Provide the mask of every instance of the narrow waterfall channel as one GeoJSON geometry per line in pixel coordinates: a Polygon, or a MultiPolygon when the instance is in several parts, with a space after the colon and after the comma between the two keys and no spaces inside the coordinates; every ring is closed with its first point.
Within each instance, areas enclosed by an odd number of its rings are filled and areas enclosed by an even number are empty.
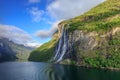
{"type": "Polygon", "coordinates": [[[68,33],[66,27],[65,29],[63,25],[62,27],[62,33],[59,41],[57,46],[54,58],[53,58],[56,63],[61,61],[62,60],[64,56],[67,51],[68,47],[68,33]]]}

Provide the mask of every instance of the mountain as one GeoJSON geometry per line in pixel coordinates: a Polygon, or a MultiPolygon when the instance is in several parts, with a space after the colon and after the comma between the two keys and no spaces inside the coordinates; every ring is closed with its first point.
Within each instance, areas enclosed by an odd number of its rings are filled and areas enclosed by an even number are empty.
{"type": "Polygon", "coordinates": [[[105,68],[120,68],[120,24],[120,0],[106,0],[106,1],[100,4],[84,14],[79,16],[62,22],[58,24],[58,31],[55,33],[54,34],[52,40],[44,44],[40,47],[32,52],[29,58],[30,61],[44,61],[57,63],[66,64],[72,64],[80,66],[90,67],[105,68]]]}
{"type": "Polygon", "coordinates": [[[18,58],[15,56],[15,52],[12,50],[8,44],[9,43],[11,43],[7,41],[9,40],[5,39],[0,39],[0,62],[5,61],[14,60],[18,58]],[[6,45],[7,45],[7,46],[6,47],[6,45]]]}
{"type": "Polygon", "coordinates": [[[15,61],[21,59],[27,59],[27,57],[29,54],[33,49],[29,47],[25,47],[24,45],[17,44],[7,38],[0,37],[0,62],[5,61],[15,61]]]}

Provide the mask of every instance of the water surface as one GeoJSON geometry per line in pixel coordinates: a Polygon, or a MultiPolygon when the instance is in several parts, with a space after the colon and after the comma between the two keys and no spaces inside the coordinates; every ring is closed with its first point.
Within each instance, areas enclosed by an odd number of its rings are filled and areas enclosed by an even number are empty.
{"type": "Polygon", "coordinates": [[[120,80],[120,71],[101,70],[97,69],[89,69],[73,66],[69,66],[54,64],[47,63],[31,62],[6,62],[4,63],[0,63],[0,80],[120,80]]]}

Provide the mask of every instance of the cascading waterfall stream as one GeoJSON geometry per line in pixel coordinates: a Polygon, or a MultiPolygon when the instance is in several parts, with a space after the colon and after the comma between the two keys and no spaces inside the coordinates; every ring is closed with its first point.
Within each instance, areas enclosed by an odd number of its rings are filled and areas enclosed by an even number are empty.
{"type": "Polygon", "coordinates": [[[58,46],[58,47],[55,53],[54,60],[56,60],[56,59],[59,55],[60,50],[62,46],[62,41],[64,30],[63,26],[62,29],[62,34],[59,41],[58,46]]]}
{"type": "Polygon", "coordinates": [[[65,29],[63,25],[62,30],[62,34],[59,41],[55,54],[54,58],[53,58],[56,63],[61,61],[62,60],[64,56],[67,51],[68,47],[68,40],[67,42],[68,38],[68,34],[67,36],[68,33],[66,27],[65,29]]]}

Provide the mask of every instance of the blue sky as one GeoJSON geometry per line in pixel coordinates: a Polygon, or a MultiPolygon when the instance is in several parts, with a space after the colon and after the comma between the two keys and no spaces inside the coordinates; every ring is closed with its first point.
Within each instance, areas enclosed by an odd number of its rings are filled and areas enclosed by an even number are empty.
{"type": "MultiPolygon", "coordinates": [[[[25,37],[31,37],[31,45],[33,42],[37,44],[37,43],[42,44],[46,42],[51,39],[51,35],[57,30],[57,23],[60,21],[67,19],[69,19],[82,14],[98,4],[104,1],[105,0],[0,0],[0,28],[2,31],[4,27],[8,29],[4,29],[5,31],[9,32],[10,30],[10,28],[15,29],[13,34],[17,34],[17,31],[20,32],[19,31],[19,30],[25,34],[29,35],[25,37]],[[19,29],[17,29],[13,28],[15,27],[19,29]],[[9,31],[8,28],[8,26],[9,27],[9,31]]],[[[14,41],[16,40],[14,40],[17,36],[13,35],[15,36],[12,38],[10,38],[14,41]]],[[[22,37],[20,38],[23,39],[22,37]]],[[[24,35],[20,35],[22,36],[24,35]]]]}
{"type": "MultiPolygon", "coordinates": [[[[33,2],[29,2],[29,0],[9,0],[11,1],[5,0],[0,0],[1,5],[0,6],[1,9],[0,12],[1,10],[0,15],[0,24],[11,25],[13,25],[20,28],[21,29],[28,32],[30,35],[33,35],[31,36],[35,38],[41,43],[45,42],[42,40],[41,41],[36,37],[34,35],[35,31],[42,29],[47,29],[51,27],[51,24],[49,24],[46,22],[42,20],[40,22],[39,20],[37,21],[32,20],[32,16],[29,12],[29,9],[33,8],[31,7],[36,7],[41,10],[45,10],[45,8],[48,3],[47,1],[42,0],[39,2],[33,3],[35,2],[31,3],[33,2]]],[[[44,17],[47,18],[47,16],[44,17]]]]}

